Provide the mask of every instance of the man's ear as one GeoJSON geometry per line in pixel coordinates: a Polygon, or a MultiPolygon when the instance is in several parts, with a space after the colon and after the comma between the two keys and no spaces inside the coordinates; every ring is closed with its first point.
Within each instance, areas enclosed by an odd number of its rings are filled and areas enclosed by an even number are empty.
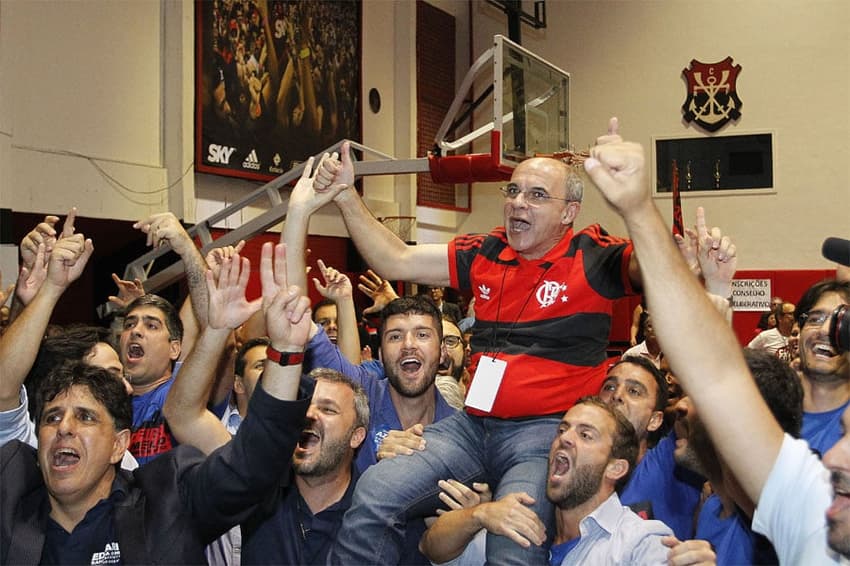
{"type": "Polygon", "coordinates": [[[246,394],[246,391],[242,377],[243,376],[235,375],[234,380],[233,388],[235,393],[242,395],[246,394]]]}
{"type": "Polygon", "coordinates": [[[660,428],[663,423],[664,419],[664,415],[663,411],[654,411],[651,416],[646,428],[650,432],[654,432],[660,428]]]}
{"type": "Polygon", "coordinates": [[[574,222],[580,211],[581,207],[581,202],[568,202],[562,214],[561,223],[565,225],[570,225],[574,222]]]}
{"type": "Polygon", "coordinates": [[[350,439],[350,445],[352,449],[357,449],[363,442],[366,436],[366,428],[361,426],[355,429],[350,439]]]}
{"type": "Polygon", "coordinates": [[[605,476],[613,482],[615,483],[629,472],[629,465],[627,460],[623,459],[613,459],[608,462],[605,471],[605,476]]]}
{"type": "Polygon", "coordinates": [[[170,341],[170,351],[169,356],[171,360],[178,360],[182,352],[182,348],[181,341],[175,339],[170,341]]]}
{"type": "Polygon", "coordinates": [[[115,464],[122,460],[129,446],[131,434],[129,429],[123,429],[123,430],[116,432],[113,445],[112,453],[110,457],[110,463],[115,464]]]}

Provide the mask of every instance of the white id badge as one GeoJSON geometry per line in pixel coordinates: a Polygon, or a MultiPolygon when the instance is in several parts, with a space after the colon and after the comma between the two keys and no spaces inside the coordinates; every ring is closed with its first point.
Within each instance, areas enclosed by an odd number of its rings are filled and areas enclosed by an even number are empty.
{"type": "Polygon", "coordinates": [[[472,408],[487,412],[491,411],[507,365],[506,361],[483,355],[479,360],[475,375],[465,401],[465,405],[472,408]]]}

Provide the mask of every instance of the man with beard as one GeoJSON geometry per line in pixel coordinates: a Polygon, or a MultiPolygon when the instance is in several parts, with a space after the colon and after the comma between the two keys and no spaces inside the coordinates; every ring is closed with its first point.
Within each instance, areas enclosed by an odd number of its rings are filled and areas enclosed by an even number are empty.
{"type": "Polygon", "coordinates": [[[369,399],[371,418],[365,444],[357,453],[356,466],[360,474],[379,460],[401,454],[408,454],[426,449],[423,434],[424,426],[440,420],[456,412],[436,389],[435,381],[440,363],[443,358],[441,318],[432,302],[424,296],[410,296],[394,300],[381,310],[380,348],[379,353],[386,379],[378,379],[369,369],[349,363],[331,343],[323,329],[314,324],[314,335],[308,344],[304,368],[327,367],[339,371],[363,387],[369,399]]]}
{"type": "MultiPolygon", "coordinates": [[[[620,490],[620,501],[644,519],[657,519],[670,527],[678,539],[685,541],[676,549],[676,556],[683,556],[687,550],[706,550],[700,542],[689,540],[693,535],[693,516],[700,499],[703,478],[686,470],[677,470],[673,458],[676,436],[668,435],[654,448],[649,448],[649,439],[660,428],[667,399],[667,383],[664,375],[646,358],[628,357],[619,361],[609,369],[598,398],[625,417],[634,429],[638,445],[633,472],[620,490]]],[[[454,486],[464,497],[454,497],[458,501],[473,501],[465,508],[443,514],[422,539],[420,547],[433,562],[439,563],[454,559],[461,551],[465,552],[464,559],[485,561],[483,554],[475,555],[468,545],[481,528],[509,537],[520,545],[538,544],[545,527],[527,506],[530,496],[524,493],[512,494],[497,501],[478,504],[473,492],[462,486],[454,486]]]]}
{"type": "MultiPolygon", "coordinates": [[[[322,564],[345,511],[349,506],[356,478],[352,468],[355,451],[364,439],[369,419],[368,401],[361,387],[334,370],[318,369],[309,374],[315,385],[300,437],[292,457],[292,477],[283,477],[277,490],[241,527],[241,563],[246,564],[322,564]]],[[[230,441],[230,435],[222,422],[206,409],[203,395],[191,394],[191,390],[206,391],[211,385],[215,365],[226,343],[229,332],[245,321],[251,315],[251,308],[244,296],[249,270],[248,262],[237,255],[224,261],[219,277],[221,281],[240,282],[229,295],[223,284],[215,286],[210,283],[209,326],[203,330],[176,380],[165,409],[174,434],[181,443],[193,445],[206,453],[211,453],[230,441]]],[[[292,365],[302,362],[300,354],[281,354],[270,346],[265,349],[269,359],[280,365],[292,365]]],[[[279,322],[266,320],[267,328],[272,336],[279,322]]],[[[305,330],[305,343],[313,323],[309,321],[305,330]]]]}
{"type": "Polygon", "coordinates": [[[442,321],[443,337],[442,342],[445,349],[445,353],[439,367],[435,383],[440,392],[449,405],[459,410],[463,409],[465,388],[464,383],[468,373],[464,364],[465,352],[465,341],[458,326],[444,315],[442,321]]]}
{"type": "Polygon", "coordinates": [[[661,538],[671,535],[672,531],[660,521],[645,520],[620,503],[615,489],[625,483],[636,462],[638,445],[635,429],[623,415],[597,398],[583,398],[563,416],[550,451],[546,495],[555,506],[557,531],[551,550],[550,564],[584,564],[608,562],[622,564],[642,564],[667,563],[668,550],[661,538]]]}
{"type": "Polygon", "coordinates": [[[799,302],[798,321],[800,329],[799,342],[800,369],[805,393],[803,403],[803,423],[800,435],[818,454],[825,454],[842,436],[841,416],[850,404],[850,355],[837,352],[831,345],[827,333],[829,317],[840,304],[850,304],[850,281],[825,280],[813,285],[804,293],[799,302]]]}
{"type": "MultiPolygon", "coordinates": [[[[735,476],[718,456],[716,448],[710,439],[696,409],[687,395],[675,406],[678,414],[675,424],[677,440],[674,455],[677,463],[702,475],[711,483],[712,493],[702,505],[697,521],[695,537],[711,542],[721,564],[776,564],[777,558],[770,544],[751,530],[751,520],[755,505],[743,492],[735,476]]],[[[744,356],[759,391],[779,424],[787,434],[798,438],[802,419],[803,391],[796,373],[785,363],[766,351],[745,349],[744,356]]]]}
{"type": "MultiPolygon", "coordinates": [[[[672,543],[672,531],[660,521],[643,519],[620,503],[615,489],[626,482],[638,455],[638,440],[634,428],[624,415],[596,397],[584,397],[563,415],[549,452],[546,497],[554,505],[557,529],[550,552],[549,564],[666,564],[670,551],[662,539],[672,543]]],[[[423,547],[434,562],[442,562],[453,558],[463,549],[472,533],[482,528],[506,536],[521,546],[540,545],[546,537],[544,525],[530,507],[534,499],[525,492],[511,494],[503,499],[447,513],[440,517],[423,540],[423,547]]]]}
{"type": "Polygon", "coordinates": [[[633,356],[622,359],[610,368],[599,394],[602,400],[625,415],[636,430],[639,444],[637,462],[627,482],[619,493],[622,502],[644,518],[660,520],[669,526],[680,540],[692,539],[694,535],[693,517],[700,500],[704,479],[698,474],[677,466],[673,456],[676,438],[672,433],[667,435],[650,449],[650,441],[655,440],[663,421],[663,411],[667,404],[668,388],[665,376],[646,358],[633,356]]]}
{"type": "MultiPolygon", "coordinates": [[[[717,450],[751,500],[757,504],[752,529],[769,537],[782,564],[837,564],[850,556],[850,433],[850,410],[841,415],[845,433],[820,461],[805,441],[783,433],[750,377],[736,337],[707,297],[670,240],[669,230],[652,200],[646,176],[644,150],[639,144],[623,142],[619,136],[612,136],[602,145],[594,147],[584,167],[609,204],[622,217],[638,253],[643,252],[641,266],[648,306],[654,316],[656,333],[678,379],[700,409],[701,419],[717,450]],[[826,470],[831,471],[832,505],[826,470]],[[694,320],[700,321],[699,332],[694,332],[694,320]]],[[[810,310],[810,341],[806,346],[818,365],[846,364],[849,353],[839,354],[820,345],[826,343],[827,317],[810,310]],[[845,355],[843,363],[835,359],[845,355]]],[[[713,245],[704,252],[722,262],[725,254],[713,245]]]]}
{"type": "Polygon", "coordinates": [[[316,369],[309,374],[316,382],[304,429],[292,457],[292,481],[283,482],[276,496],[267,501],[263,508],[242,525],[242,564],[323,564],[342,522],[343,515],[349,507],[357,478],[352,465],[356,450],[364,440],[369,420],[368,401],[362,388],[335,370],[316,369]]]}

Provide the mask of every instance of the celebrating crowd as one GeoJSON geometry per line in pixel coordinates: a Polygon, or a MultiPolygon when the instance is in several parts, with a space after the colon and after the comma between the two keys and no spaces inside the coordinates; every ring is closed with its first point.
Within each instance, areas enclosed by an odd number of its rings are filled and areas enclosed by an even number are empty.
{"type": "Polygon", "coordinates": [[[264,244],[260,260],[261,298],[245,298],[251,270],[240,245],[217,248],[204,257],[172,213],[156,214],[135,224],[152,246],[169,245],[184,261],[189,295],[181,306],[144,291],[142,282],[115,279],[122,322],[117,333],[94,327],[47,328],[64,292],[84,271],[95,244],[78,231],[75,215],[47,217],[21,241],[21,264],[8,325],[0,341],[0,563],[5,564],[534,564],[825,564],[850,559],[850,366],[850,351],[832,333],[841,305],[850,303],[850,281],[832,279],[815,284],[794,304],[782,301],[775,309],[776,331],[742,349],[731,329],[731,288],[737,262],[736,245],[699,210],[693,229],[674,241],[650,197],[643,147],[623,140],[614,117],[579,172],[557,159],[537,157],[519,163],[505,188],[502,225],[485,234],[461,234],[446,244],[407,245],[375,219],[357,192],[349,148],[307,165],[292,191],[280,244],[264,244]],[[348,277],[323,262],[309,283],[305,250],[310,215],[331,202],[337,207],[353,242],[372,270],[359,281],[380,317],[376,355],[366,345],[348,277]],[[614,303],[622,297],[643,294],[639,343],[613,363],[607,355],[614,303]],[[611,235],[597,223],[574,231],[588,180],[623,219],[629,239],[611,235]],[[444,299],[447,286],[472,295],[475,306],[466,313],[444,299]],[[398,297],[388,279],[427,285],[431,294],[398,297]],[[325,299],[311,310],[306,289],[311,282],[325,299]]]}

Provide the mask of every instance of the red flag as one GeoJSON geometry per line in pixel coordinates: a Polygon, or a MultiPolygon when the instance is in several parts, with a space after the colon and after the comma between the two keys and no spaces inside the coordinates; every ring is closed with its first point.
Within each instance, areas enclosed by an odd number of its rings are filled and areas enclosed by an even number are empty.
{"type": "Polygon", "coordinates": [[[673,234],[684,235],[684,228],[679,187],[679,175],[677,162],[674,158],[672,162],[672,173],[671,177],[673,208],[673,221],[672,230],[673,234]]]}

